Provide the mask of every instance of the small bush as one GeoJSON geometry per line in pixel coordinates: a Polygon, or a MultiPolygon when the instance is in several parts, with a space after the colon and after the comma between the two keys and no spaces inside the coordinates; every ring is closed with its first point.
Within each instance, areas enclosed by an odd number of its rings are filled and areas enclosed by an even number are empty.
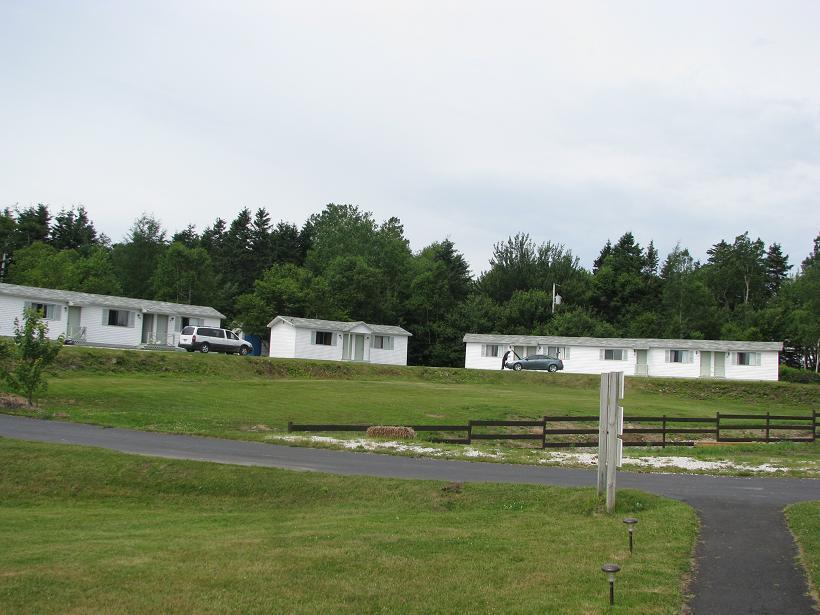
{"type": "Polygon", "coordinates": [[[398,426],[372,426],[367,429],[366,435],[370,437],[380,437],[406,439],[413,439],[416,435],[415,431],[410,427],[398,426]]]}
{"type": "Polygon", "coordinates": [[[785,365],[781,365],[779,368],[779,376],[781,381],[805,384],[820,384],[820,374],[808,369],[800,369],[789,367],[785,365]]]}

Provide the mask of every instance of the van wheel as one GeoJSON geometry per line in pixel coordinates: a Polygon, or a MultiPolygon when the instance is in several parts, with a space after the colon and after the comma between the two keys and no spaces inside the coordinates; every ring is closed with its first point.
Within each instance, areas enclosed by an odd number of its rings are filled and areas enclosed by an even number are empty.
{"type": "Polygon", "coordinates": [[[515,363],[513,367],[514,370],[516,371],[520,371],[524,368],[523,367],[520,363],[515,363]]]}
{"type": "Polygon", "coordinates": [[[239,354],[242,356],[246,356],[248,353],[248,348],[244,346],[240,348],[239,354]]]}
{"type": "Polygon", "coordinates": [[[204,353],[208,353],[210,350],[209,344],[207,343],[203,343],[200,348],[200,352],[204,353]]]}
{"type": "Polygon", "coordinates": [[[550,364],[548,367],[548,371],[552,373],[553,373],[557,372],[558,368],[559,367],[555,364],[550,364]]]}

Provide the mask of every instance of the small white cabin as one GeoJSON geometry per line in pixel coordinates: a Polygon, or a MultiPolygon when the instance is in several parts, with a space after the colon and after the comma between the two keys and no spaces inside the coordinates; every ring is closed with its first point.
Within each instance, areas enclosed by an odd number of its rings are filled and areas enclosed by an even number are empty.
{"type": "Polygon", "coordinates": [[[764,342],[705,340],[571,337],[468,334],[462,339],[466,343],[465,368],[501,370],[501,361],[505,351],[510,350],[522,358],[532,354],[545,354],[563,359],[564,372],[594,374],[613,371],[623,371],[626,375],[643,376],[695,378],[720,378],[742,380],[779,380],[779,355],[783,344],[779,342],[764,342]]]}
{"type": "Polygon", "coordinates": [[[333,321],[283,316],[277,316],[268,326],[270,330],[270,357],[365,362],[380,364],[407,365],[408,338],[413,334],[398,326],[368,324],[360,321],[354,322],[333,321]]]}
{"type": "Polygon", "coordinates": [[[13,336],[15,318],[22,322],[25,309],[35,308],[39,311],[48,327],[48,338],[55,339],[62,335],[65,339],[77,344],[108,347],[176,347],[181,329],[188,325],[219,327],[223,315],[212,307],[181,304],[53,289],[31,287],[0,283],[0,336],[13,336]]]}

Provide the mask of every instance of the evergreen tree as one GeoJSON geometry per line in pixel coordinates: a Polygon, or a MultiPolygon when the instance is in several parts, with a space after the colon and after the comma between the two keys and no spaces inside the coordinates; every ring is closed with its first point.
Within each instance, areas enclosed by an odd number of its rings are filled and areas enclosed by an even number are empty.
{"type": "Polygon", "coordinates": [[[98,243],[97,233],[84,207],[80,206],[75,210],[74,208],[61,210],[55,217],[50,233],[50,242],[57,250],[70,249],[88,250],[93,245],[98,243]]]}
{"type": "Polygon", "coordinates": [[[17,211],[16,232],[15,243],[17,247],[23,247],[28,246],[37,241],[43,242],[47,242],[49,238],[51,217],[47,205],[39,204],[35,207],[31,207],[17,211]]]}
{"type": "Polygon", "coordinates": [[[158,219],[143,213],[133,224],[123,243],[117,244],[113,247],[112,258],[116,272],[126,296],[149,299],[153,298],[153,284],[151,279],[155,270],[157,262],[167,246],[166,233],[158,219]]]}
{"type": "Polygon", "coordinates": [[[773,243],[769,247],[765,257],[766,283],[769,298],[776,296],[783,282],[787,279],[789,270],[792,269],[792,265],[788,264],[788,255],[783,254],[781,246],[777,243],[773,243]]]}

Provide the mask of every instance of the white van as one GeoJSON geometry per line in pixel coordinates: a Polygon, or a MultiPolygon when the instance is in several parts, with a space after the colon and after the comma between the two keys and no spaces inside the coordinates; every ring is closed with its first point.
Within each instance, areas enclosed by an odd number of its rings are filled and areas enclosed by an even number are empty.
{"type": "Polygon", "coordinates": [[[186,326],[181,330],[178,346],[190,352],[197,350],[203,353],[213,352],[224,352],[228,354],[234,354],[247,355],[252,349],[252,345],[245,340],[241,340],[233,331],[218,328],[199,326],[186,326]]]}

